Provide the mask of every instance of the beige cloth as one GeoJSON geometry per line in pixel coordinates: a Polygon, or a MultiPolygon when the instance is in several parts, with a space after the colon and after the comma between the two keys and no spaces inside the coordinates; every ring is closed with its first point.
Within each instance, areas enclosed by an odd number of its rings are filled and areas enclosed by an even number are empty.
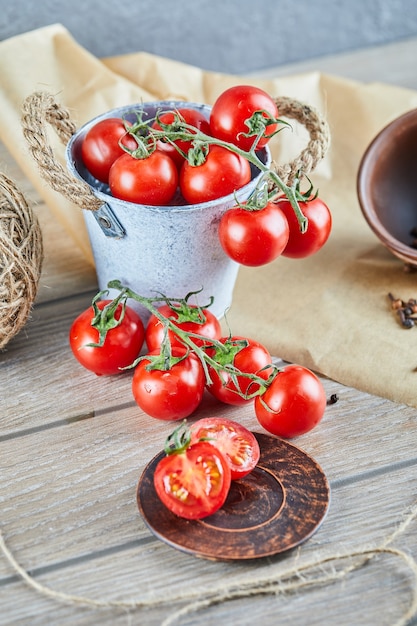
{"type": "MultiPolygon", "coordinates": [[[[212,73],[142,52],[100,61],[78,45],[61,25],[53,25],[0,43],[0,137],[40,194],[90,260],[91,253],[80,209],[71,204],[42,181],[24,143],[20,123],[20,108],[25,97],[37,90],[49,91],[69,109],[77,126],[110,109],[142,100],[175,98],[211,104],[222,90],[231,85],[247,82],[258,85],[274,96],[288,96],[312,105],[326,116],[332,132],[332,144],[328,154],[312,175],[313,182],[332,211],[334,224],[330,240],[317,255],[305,260],[278,259],[264,268],[240,268],[228,321],[234,333],[250,336],[264,343],[274,355],[302,364],[347,385],[417,407],[417,352],[414,347],[417,341],[417,329],[405,330],[399,326],[390,310],[387,295],[390,291],[402,298],[417,297],[417,274],[403,273],[403,264],[389,253],[370,230],[360,211],[356,194],[356,174],[360,158],[371,139],[385,124],[407,110],[417,107],[417,92],[380,84],[365,85],[318,73],[311,73],[270,80],[258,80],[212,73]]],[[[272,148],[274,158],[282,164],[299,153],[307,141],[303,129],[281,132],[272,148]]],[[[64,149],[52,136],[52,141],[64,163],[64,149]]]]}

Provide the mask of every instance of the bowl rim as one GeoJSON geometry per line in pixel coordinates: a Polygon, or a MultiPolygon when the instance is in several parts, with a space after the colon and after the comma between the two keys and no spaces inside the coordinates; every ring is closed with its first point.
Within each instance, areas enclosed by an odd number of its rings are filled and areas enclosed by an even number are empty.
{"type": "Polygon", "coordinates": [[[417,108],[413,108],[400,115],[384,126],[374,137],[368,145],[361,158],[358,169],[356,181],[356,187],[360,208],[365,219],[372,230],[390,251],[404,261],[408,263],[417,263],[417,250],[394,237],[381,222],[375,209],[373,201],[369,200],[370,196],[369,191],[369,172],[371,167],[370,162],[371,158],[377,151],[379,147],[386,137],[400,129],[404,132],[407,127],[407,123],[409,119],[413,119],[417,127],[417,108]]]}

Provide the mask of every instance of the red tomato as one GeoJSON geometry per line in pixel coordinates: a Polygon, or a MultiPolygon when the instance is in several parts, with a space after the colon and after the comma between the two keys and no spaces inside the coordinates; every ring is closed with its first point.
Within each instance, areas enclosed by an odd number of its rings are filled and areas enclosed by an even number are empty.
{"type": "Polygon", "coordinates": [[[315,374],[306,368],[298,365],[288,365],[275,376],[270,384],[262,395],[256,397],[254,405],[256,417],[263,428],[275,435],[286,438],[291,438],[306,433],[315,427],[322,419],[326,406],[326,395],[321,382],[315,374]]]}
{"type": "MultiPolygon", "coordinates": [[[[210,126],[209,122],[203,113],[198,110],[186,108],[180,108],[175,111],[183,118],[183,121],[199,130],[205,134],[210,134],[210,126]]],[[[184,158],[176,149],[172,144],[165,142],[159,141],[164,145],[157,149],[166,150],[169,155],[177,162],[184,163],[184,158]],[[178,156],[173,155],[174,152],[178,156]]],[[[172,124],[175,119],[174,112],[168,112],[160,114],[159,119],[163,124],[172,124]]],[[[186,154],[192,145],[192,141],[176,140],[174,143],[186,154]]],[[[161,126],[158,122],[154,122],[151,127],[158,130],[162,130],[161,126]]]]}
{"type": "MultiPolygon", "coordinates": [[[[212,107],[210,118],[210,127],[212,136],[236,145],[246,151],[250,150],[256,137],[256,133],[248,138],[241,133],[248,133],[249,127],[244,123],[257,111],[266,110],[274,119],[278,119],[278,109],[273,99],[263,90],[254,86],[246,85],[238,85],[228,89],[219,96],[212,107]]],[[[267,126],[266,131],[257,145],[257,149],[264,147],[269,140],[269,135],[277,130],[277,124],[267,126]]]]}
{"type": "Polygon", "coordinates": [[[284,214],[276,204],[269,202],[263,209],[252,211],[239,207],[235,207],[225,212],[221,219],[219,227],[219,237],[221,245],[228,256],[240,264],[248,266],[258,266],[272,262],[281,254],[287,245],[289,236],[289,229],[288,222],[284,214]]]}
{"type": "MultiPolygon", "coordinates": [[[[175,346],[172,350],[172,357],[178,357],[183,356],[182,360],[172,365],[170,369],[147,369],[151,359],[145,358],[136,366],[132,382],[132,391],[136,402],[143,411],[152,417],[163,420],[178,420],[189,416],[201,403],[205,387],[205,375],[202,365],[197,356],[193,353],[186,354],[186,350],[175,346]]],[[[160,354],[158,349],[146,356],[154,356],[160,354]]]]}
{"type": "Polygon", "coordinates": [[[171,158],[177,168],[178,172],[179,172],[183,164],[185,159],[181,154],[171,143],[162,141],[163,140],[158,140],[156,144],[156,151],[160,152],[165,155],[171,158]]]}
{"type": "Polygon", "coordinates": [[[136,140],[126,132],[124,121],[119,118],[109,118],[101,121],[94,125],[87,133],[83,141],[81,148],[82,159],[89,172],[99,181],[107,183],[110,169],[115,160],[126,152],[119,145],[120,140],[129,150],[134,150],[138,147],[136,140]]]}
{"type": "MultiPolygon", "coordinates": [[[[255,374],[264,380],[272,373],[272,369],[267,367],[273,362],[267,349],[261,344],[253,340],[235,336],[230,338],[223,338],[219,340],[229,349],[223,353],[213,348],[207,348],[206,353],[223,366],[228,364],[232,365],[242,373],[255,374]],[[242,341],[247,342],[247,346],[239,348],[242,341]]],[[[252,381],[250,377],[236,375],[237,387],[231,373],[223,370],[218,374],[212,365],[208,365],[208,370],[212,383],[206,387],[211,394],[223,403],[240,406],[252,401],[239,394],[250,395],[259,390],[259,384],[252,381]]]]}
{"type": "MultiPolygon", "coordinates": [[[[202,309],[203,318],[198,313],[198,307],[193,305],[188,305],[189,310],[189,314],[180,313],[174,310],[168,305],[161,305],[158,310],[164,317],[169,318],[181,329],[187,332],[194,333],[212,339],[217,339],[221,337],[221,326],[219,321],[214,314],[207,309],[202,309]]],[[[155,315],[151,315],[146,328],[145,337],[146,343],[149,351],[157,350],[161,346],[164,336],[164,325],[155,315]]],[[[169,330],[168,335],[170,340],[171,346],[184,346],[179,337],[173,331],[169,330]]],[[[195,344],[199,346],[203,345],[205,341],[191,337],[195,344]]]]}
{"type": "Polygon", "coordinates": [[[329,208],[320,198],[317,197],[306,202],[299,202],[300,209],[308,220],[308,227],[306,233],[301,233],[299,226],[298,221],[290,202],[286,199],[279,200],[277,203],[285,215],[289,225],[289,237],[288,242],[282,254],[283,256],[293,258],[302,258],[310,256],[320,250],[328,240],[332,226],[332,217],[329,208]]]}
{"type": "MultiPolygon", "coordinates": [[[[138,356],[143,345],[145,332],[143,324],[138,314],[131,307],[126,306],[124,317],[120,325],[108,331],[102,347],[92,347],[87,344],[99,342],[99,331],[90,324],[95,316],[92,305],[77,317],[71,325],[69,336],[70,346],[75,357],[85,368],[99,375],[111,375],[121,373],[122,368],[130,366],[138,356]]],[[[97,302],[97,307],[101,310],[112,301],[110,299],[97,302]]],[[[117,307],[114,318],[119,321],[122,308],[122,304],[117,307]]]]}
{"type": "Polygon", "coordinates": [[[178,172],[172,158],[156,150],[145,158],[135,158],[126,153],[118,158],[111,167],[109,175],[109,184],[112,195],[119,199],[139,204],[162,206],[168,204],[172,199],[176,191],[178,183],[178,172]]]}
{"type": "Polygon", "coordinates": [[[212,417],[200,419],[191,426],[191,444],[201,440],[206,440],[219,449],[229,464],[231,471],[231,479],[236,480],[245,476],[251,472],[259,461],[260,455],[260,450],[258,442],[253,433],[237,422],[224,418],[212,417]]]}
{"type": "Polygon", "coordinates": [[[154,484],[157,494],[162,502],[172,513],[187,519],[201,519],[216,512],[224,503],[229,492],[231,480],[230,468],[227,462],[219,450],[208,442],[199,442],[187,448],[183,452],[170,454],[162,458],[156,466],[154,474],[154,484]]]}
{"type": "Polygon", "coordinates": [[[222,197],[232,193],[249,182],[251,178],[251,172],[249,162],[244,158],[220,146],[212,145],[203,164],[195,166],[185,161],[180,172],[180,188],[183,196],[189,204],[195,204],[202,203],[222,197]]]}

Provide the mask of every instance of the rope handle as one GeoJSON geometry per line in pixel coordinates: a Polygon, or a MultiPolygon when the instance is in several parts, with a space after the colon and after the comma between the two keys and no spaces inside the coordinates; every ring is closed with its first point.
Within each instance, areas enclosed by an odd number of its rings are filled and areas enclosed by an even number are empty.
{"type": "MultiPolygon", "coordinates": [[[[22,121],[23,133],[33,157],[39,168],[41,176],[48,182],[51,188],[61,193],[74,203],[85,209],[98,210],[103,203],[97,199],[88,185],[71,177],[56,159],[53,151],[48,142],[47,129],[48,124],[52,126],[65,146],[77,129],[70,117],[69,110],[57,104],[52,95],[45,92],[34,92],[24,101],[22,109],[22,121]]],[[[286,185],[291,186],[300,173],[309,174],[325,155],[330,143],[330,132],[326,120],[312,107],[288,97],[278,97],[274,99],[280,115],[292,119],[305,126],[309,134],[309,143],[295,159],[289,163],[281,166],[273,162],[272,166],[286,185]]]]}
{"type": "Polygon", "coordinates": [[[315,169],[318,164],[325,156],[330,145],[330,131],[328,123],[316,109],[311,106],[288,97],[278,97],[274,99],[280,117],[287,117],[296,121],[305,127],[309,134],[309,140],[307,145],[295,159],[289,163],[281,166],[273,162],[272,166],[281,179],[289,186],[292,186],[295,180],[301,172],[307,175],[315,169]]]}
{"type": "Polygon", "coordinates": [[[54,189],[82,208],[92,210],[98,210],[103,202],[96,198],[89,186],[69,175],[62,165],[56,159],[54,153],[48,142],[47,125],[52,126],[65,146],[77,130],[75,124],[71,121],[69,111],[65,108],[57,104],[52,95],[45,92],[35,92],[24,100],[22,111],[22,123],[23,133],[33,157],[39,168],[40,174],[45,181],[54,189]]]}

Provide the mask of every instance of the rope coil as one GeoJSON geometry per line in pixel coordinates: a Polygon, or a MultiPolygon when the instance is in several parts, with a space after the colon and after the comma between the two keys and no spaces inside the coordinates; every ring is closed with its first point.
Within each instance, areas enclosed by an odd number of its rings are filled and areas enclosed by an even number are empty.
{"type": "MultiPolygon", "coordinates": [[[[52,189],[61,193],[71,201],[82,208],[93,210],[98,210],[103,203],[95,196],[88,184],[71,177],[56,159],[53,151],[48,142],[47,125],[52,126],[65,146],[71,137],[76,132],[76,128],[70,117],[69,111],[57,103],[51,94],[44,92],[35,92],[24,101],[22,111],[22,121],[23,133],[33,157],[39,168],[41,176],[48,182],[52,189]]],[[[279,97],[274,99],[280,115],[295,120],[306,128],[310,137],[308,144],[294,160],[282,166],[273,163],[273,167],[285,184],[291,186],[300,173],[309,174],[325,155],[330,143],[330,132],[326,120],[312,107],[287,97],[279,97]]]]}
{"type": "Polygon", "coordinates": [[[0,349],[4,348],[11,338],[17,334],[27,321],[36,296],[40,277],[43,259],[43,243],[41,230],[37,219],[31,208],[22,194],[11,179],[0,172],[0,349]]]}

